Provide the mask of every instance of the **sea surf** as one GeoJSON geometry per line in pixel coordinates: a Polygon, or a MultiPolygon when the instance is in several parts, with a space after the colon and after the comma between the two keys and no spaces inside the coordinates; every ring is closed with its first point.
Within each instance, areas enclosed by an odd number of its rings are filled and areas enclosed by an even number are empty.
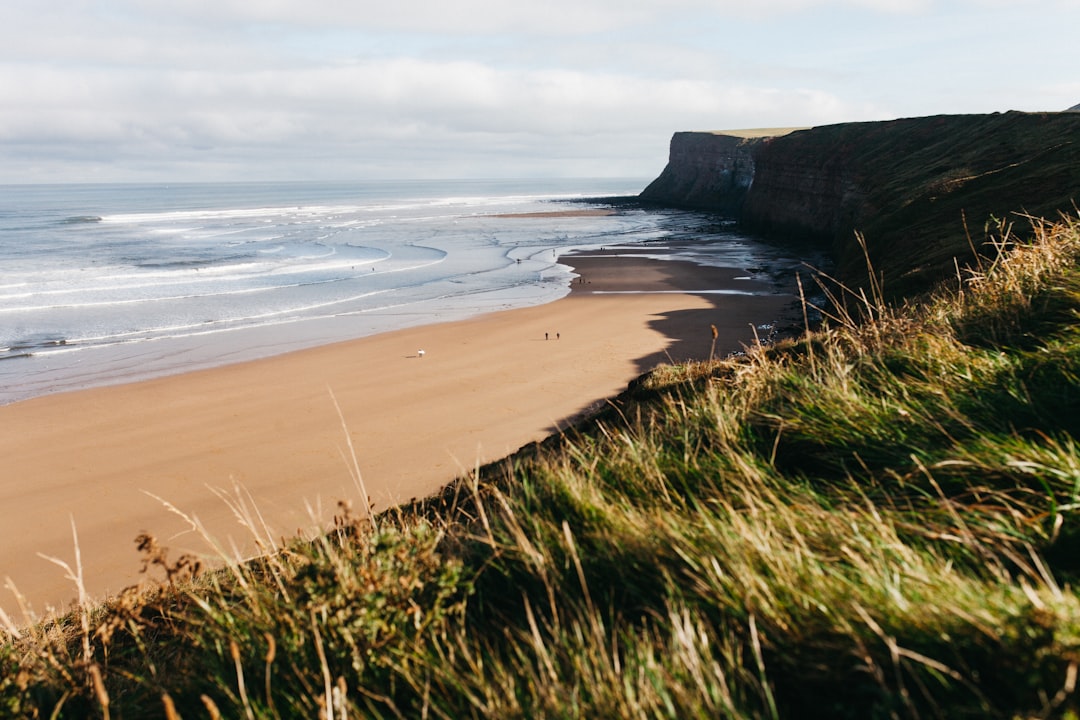
{"type": "Polygon", "coordinates": [[[741,235],[708,214],[621,205],[608,215],[559,211],[608,206],[611,198],[635,196],[646,181],[631,179],[416,181],[349,183],[242,183],[127,185],[25,185],[0,188],[0,405],[50,393],[141,379],[263,357],[297,349],[423,324],[552,301],[566,294],[574,274],[564,257],[572,251],[617,247],[665,250],[663,255],[740,268],[773,268],[793,261],[773,248],[741,235]]]}

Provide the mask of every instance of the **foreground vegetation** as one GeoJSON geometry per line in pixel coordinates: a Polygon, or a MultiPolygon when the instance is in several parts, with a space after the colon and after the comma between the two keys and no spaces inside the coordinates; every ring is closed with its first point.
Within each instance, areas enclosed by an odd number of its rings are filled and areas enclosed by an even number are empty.
{"type": "Polygon", "coordinates": [[[1037,226],[1024,242],[1003,232],[998,256],[949,289],[893,309],[876,300],[880,289],[852,296],[834,288],[836,302],[819,331],[722,361],[658,369],[581,427],[464,478],[439,498],[373,518],[344,507],[334,531],[253,562],[186,579],[190,566],[143,538],[149,565],[168,574],[158,589],[28,629],[8,622],[0,654],[0,714],[33,717],[335,718],[692,717],[1076,717],[1080,638],[1080,597],[1072,587],[1080,567],[1080,322],[1080,222],[1037,226]]]}

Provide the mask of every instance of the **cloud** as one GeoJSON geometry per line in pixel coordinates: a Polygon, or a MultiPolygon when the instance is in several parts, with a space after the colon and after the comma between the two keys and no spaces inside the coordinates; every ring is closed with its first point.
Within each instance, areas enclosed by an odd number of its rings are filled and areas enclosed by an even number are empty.
{"type": "MultiPolygon", "coordinates": [[[[109,0],[8,0],[0,11],[0,181],[62,173],[65,162],[92,176],[180,172],[191,174],[342,176],[350,172],[463,175],[570,172],[649,174],[659,169],[672,131],[810,124],[895,117],[903,114],[1000,109],[997,102],[1070,106],[1067,48],[1046,35],[1066,33],[1075,12],[1045,30],[1038,54],[1023,52],[1023,22],[1041,22],[1032,6],[1019,11],[996,0],[665,0],[552,0],[546,3],[508,3],[503,0],[405,0],[377,3],[348,0],[109,0]],[[1034,63],[1062,71],[1021,71],[1034,63]],[[988,87],[1012,93],[1003,99],[988,87]]],[[[1035,6],[1063,8],[1070,0],[1045,0],[1035,6]]]]}
{"type": "Polygon", "coordinates": [[[231,143],[265,145],[289,140],[338,141],[374,133],[390,134],[404,123],[423,129],[464,134],[508,132],[550,136],[568,133],[645,132],[671,122],[706,123],[711,118],[794,111],[811,121],[829,120],[840,108],[836,99],[812,90],[789,94],[719,82],[677,79],[651,79],[625,75],[558,69],[531,70],[501,69],[474,62],[392,58],[280,71],[211,72],[205,71],[132,72],[121,74],[96,68],[81,71],[40,68],[0,69],[0,92],[9,99],[9,112],[0,118],[0,137],[9,140],[22,136],[64,137],[72,141],[121,142],[134,137],[208,144],[231,143]]]}
{"type": "MultiPolygon", "coordinates": [[[[194,163],[200,155],[215,164],[233,156],[236,163],[261,164],[272,157],[300,162],[346,157],[400,177],[432,171],[418,166],[432,162],[442,173],[477,176],[504,173],[509,154],[524,169],[560,174],[554,162],[571,159],[579,169],[591,165],[591,174],[609,174],[614,161],[633,147],[631,175],[658,171],[670,131],[691,127],[746,126],[763,117],[782,125],[795,116],[806,122],[834,121],[855,110],[825,93],[811,90],[787,92],[718,83],[565,70],[507,70],[476,63],[424,61],[413,58],[392,58],[280,71],[128,73],[120,76],[103,70],[70,71],[40,70],[31,73],[33,92],[17,92],[26,73],[0,73],[0,93],[20,98],[0,120],[0,143],[6,146],[76,148],[78,157],[95,147],[101,159],[165,158],[172,152],[194,163]]],[[[343,173],[346,167],[317,166],[315,172],[343,173]]]]}
{"type": "Polygon", "coordinates": [[[285,27],[291,30],[326,28],[443,36],[499,34],[565,36],[604,32],[636,26],[648,27],[667,22],[672,16],[702,16],[770,18],[787,13],[849,8],[859,8],[888,13],[922,11],[936,4],[933,0],[756,0],[750,4],[744,0],[547,0],[543,3],[524,3],[501,0],[400,0],[389,2],[346,0],[211,0],[112,0],[107,3],[94,3],[83,0],[8,0],[4,12],[8,27],[24,28],[32,24],[42,30],[84,27],[121,29],[139,27],[182,32],[189,27],[229,30],[258,27],[285,27]]]}

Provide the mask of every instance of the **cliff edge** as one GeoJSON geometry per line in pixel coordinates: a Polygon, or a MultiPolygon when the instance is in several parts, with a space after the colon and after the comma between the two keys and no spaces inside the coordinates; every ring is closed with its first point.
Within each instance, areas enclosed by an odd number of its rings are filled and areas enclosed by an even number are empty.
{"type": "Polygon", "coordinates": [[[659,177],[640,194],[641,199],[684,208],[716,210],[738,216],[755,174],[754,150],[762,139],[781,136],[793,132],[794,128],[779,129],[741,130],[713,132],[678,132],[672,138],[669,151],[669,162],[659,177]]]}
{"type": "Polygon", "coordinates": [[[849,123],[798,130],[723,133],[677,132],[672,139],[669,161],[662,174],[641,193],[640,199],[653,203],[718,211],[737,219],[749,231],[790,241],[824,244],[833,252],[840,280],[856,286],[866,278],[866,263],[854,233],[864,236],[875,271],[883,277],[888,295],[904,295],[924,289],[972,259],[969,238],[977,245],[1003,220],[1025,223],[1025,216],[1055,218],[1080,203],[1080,113],[1007,113],[983,115],[946,115],[879,122],[849,123]]]}

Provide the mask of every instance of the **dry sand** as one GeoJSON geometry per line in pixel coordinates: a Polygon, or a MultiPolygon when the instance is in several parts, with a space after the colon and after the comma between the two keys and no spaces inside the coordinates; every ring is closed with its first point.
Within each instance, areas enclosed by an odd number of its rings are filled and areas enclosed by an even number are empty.
{"type": "MultiPolygon", "coordinates": [[[[414,328],[256,361],[125,385],[48,396],[0,407],[0,578],[8,578],[39,617],[76,599],[75,585],[47,555],[75,565],[72,525],[76,527],[86,588],[96,600],[138,581],[141,563],[133,538],[148,530],[175,554],[191,551],[212,559],[215,553],[185,517],[194,518],[222,545],[252,551],[252,534],[237,520],[228,498],[256,509],[274,538],[310,531],[330,520],[340,499],[362,507],[361,495],[351,471],[355,461],[376,510],[434,492],[467,469],[501,457],[560,428],[590,406],[623,390],[629,381],[666,359],[707,358],[713,323],[719,330],[718,355],[753,341],[750,325],[780,318],[793,300],[790,296],[750,296],[692,293],[720,288],[764,289],[728,270],[632,257],[583,256],[566,260],[583,275],[568,297],[542,306],[495,313],[465,321],[414,328]]],[[[0,607],[19,622],[28,616],[11,589],[0,589],[0,607]]]]}

